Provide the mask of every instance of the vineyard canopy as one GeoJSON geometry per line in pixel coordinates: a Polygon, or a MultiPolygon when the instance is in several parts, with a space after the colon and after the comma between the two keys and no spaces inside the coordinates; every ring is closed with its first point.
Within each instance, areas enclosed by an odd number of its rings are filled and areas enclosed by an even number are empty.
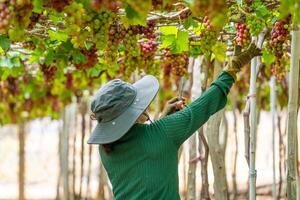
{"type": "MultiPolygon", "coordinates": [[[[61,110],[75,98],[78,102],[82,98],[91,94],[102,83],[110,79],[119,77],[129,80],[133,74],[152,74],[160,78],[165,88],[170,88],[171,81],[177,83],[181,76],[186,76],[189,58],[204,55],[209,62],[215,59],[224,62],[232,52],[235,44],[245,47],[251,42],[251,37],[257,37],[263,30],[267,30],[267,35],[263,47],[263,65],[260,76],[261,84],[265,84],[272,74],[276,75],[280,83],[278,96],[280,105],[284,107],[287,102],[287,83],[284,77],[289,66],[290,30],[296,28],[295,24],[300,22],[299,2],[292,0],[273,1],[265,0],[244,1],[198,0],[175,1],[171,0],[145,0],[141,1],[129,0],[112,1],[104,0],[67,0],[63,1],[55,0],[3,0],[0,5],[0,124],[7,124],[47,116],[58,118],[61,110]]],[[[247,91],[246,75],[244,71],[238,81],[237,87],[240,93],[245,95],[247,91]]],[[[259,101],[267,109],[268,90],[263,90],[259,101]]]]}

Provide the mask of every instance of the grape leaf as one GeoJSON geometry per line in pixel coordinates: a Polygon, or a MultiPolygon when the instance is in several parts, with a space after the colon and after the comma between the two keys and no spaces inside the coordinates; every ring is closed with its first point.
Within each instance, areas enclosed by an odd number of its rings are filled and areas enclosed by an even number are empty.
{"type": "Polygon", "coordinates": [[[1,35],[0,36],[0,47],[5,51],[7,51],[10,47],[11,42],[10,42],[9,38],[5,37],[7,36],[1,35]]]}
{"type": "Polygon", "coordinates": [[[49,15],[50,20],[56,25],[60,22],[63,21],[65,17],[63,11],[62,13],[54,12],[50,12],[49,15]]]}
{"type": "Polygon", "coordinates": [[[176,36],[174,35],[163,35],[161,36],[162,44],[159,46],[162,48],[171,47],[169,46],[175,45],[176,41],[176,36]]]}
{"type": "Polygon", "coordinates": [[[178,31],[176,26],[163,26],[165,27],[161,27],[159,28],[159,32],[165,35],[173,35],[177,36],[177,33],[178,31]]]}
{"type": "Polygon", "coordinates": [[[68,39],[68,34],[62,31],[58,31],[50,30],[48,32],[50,39],[54,41],[54,40],[66,42],[68,39]]]}
{"type": "Polygon", "coordinates": [[[5,67],[12,68],[14,66],[13,63],[10,58],[4,57],[0,57],[0,67],[5,67]]]}
{"type": "Polygon", "coordinates": [[[276,58],[275,55],[265,50],[263,50],[262,53],[262,60],[265,64],[270,65],[274,62],[276,58]]]}
{"type": "Polygon", "coordinates": [[[79,51],[74,51],[73,55],[72,56],[75,63],[76,64],[78,64],[86,62],[86,57],[79,51]]]}
{"type": "Polygon", "coordinates": [[[178,31],[176,43],[177,50],[179,51],[178,53],[182,52],[183,51],[188,51],[189,47],[189,35],[187,31],[178,31]]]}
{"type": "Polygon", "coordinates": [[[45,62],[46,65],[50,65],[54,60],[54,53],[53,49],[49,48],[47,52],[46,51],[45,62]]]}
{"type": "Polygon", "coordinates": [[[191,27],[197,27],[198,25],[198,24],[191,16],[189,17],[185,20],[185,21],[183,25],[185,29],[187,29],[191,27]]]}
{"type": "Polygon", "coordinates": [[[139,25],[146,25],[147,21],[147,14],[140,13],[138,12],[129,5],[125,8],[126,18],[122,18],[124,23],[126,24],[139,25]]]}
{"type": "Polygon", "coordinates": [[[222,42],[218,42],[212,47],[212,51],[216,59],[221,62],[224,62],[226,57],[226,44],[222,42]]]}
{"type": "Polygon", "coordinates": [[[33,7],[33,12],[41,14],[39,13],[42,13],[43,7],[43,1],[41,0],[33,0],[33,5],[34,9],[33,7]]]}

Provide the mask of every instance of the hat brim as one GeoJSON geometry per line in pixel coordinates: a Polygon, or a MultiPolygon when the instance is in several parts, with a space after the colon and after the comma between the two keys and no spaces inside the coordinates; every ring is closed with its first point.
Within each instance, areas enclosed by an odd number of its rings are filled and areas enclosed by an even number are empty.
{"type": "Polygon", "coordinates": [[[89,144],[104,144],[111,143],[119,139],[126,134],[139,117],[148,107],[155,97],[159,89],[159,82],[153,75],[147,75],[133,84],[133,86],[136,88],[137,94],[133,103],[119,116],[113,120],[108,122],[98,123],[96,126],[87,142],[89,144]]]}

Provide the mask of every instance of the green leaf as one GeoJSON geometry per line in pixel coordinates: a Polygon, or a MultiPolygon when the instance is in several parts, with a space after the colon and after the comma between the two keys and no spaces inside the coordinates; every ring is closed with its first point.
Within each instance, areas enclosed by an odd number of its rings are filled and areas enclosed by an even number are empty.
{"type": "Polygon", "coordinates": [[[185,20],[184,25],[183,25],[185,29],[187,29],[191,27],[197,27],[198,25],[198,24],[191,16],[189,17],[185,20]]]}
{"type": "Polygon", "coordinates": [[[3,35],[0,35],[0,47],[5,51],[7,51],[10,47],[11,42],[10,42],[9,38],[3,35]]]}
{"type": "Polygon", "coordinates": [[[11,59],[6,57],[0,57],[0,67],[6,67],[10,68],[14,67],[14,65],[11,59]]]}
{"type": "Polygon", "coordinates": [[[60,22],[64,20],[64,14],[62,11],[61,13],[55,12],[50,12],[49,15],[50,20],[56,25],[60,22]]]}
{"type": "Polygon", "coordinates": [[[37,62],[43,55],[43,53],[44,53],[42,49],[38,48],[33,51],[31,56],[29,60],[31,63],[37,62]]]}
{"type": "Polygon", "coordinates": [[[184,51],[188,51],[189,47],[189,35],[187,31],[178,31],[178,33],[176,43],[177,50],[180,51],[177,53],[184,51]]]}
{"type": "Polygon", "coordinates": [[[177,33],[178,31],[176,26],[164,26],[159,28],[159,32],[160,32],[165,35],[177,35],[177,33]]]}
{"type": "Polygon", "coordinates": [[[33,7],[33,12],[41,14],[39,13],[42,13],[43,7],[43,1],[41,0],[33,0],[33,5],[34,9],[33,7]]]}
{"type": "Polygon", "coordinates": [[[126,15],[126,16],[128,19],[129,23],[135,25],[139,24],[142,25],[146,25],[148,12],[149,12],[152,6],[152,4],[151,0],[135,1],[137,0],[128,0],[126,1],[128,5],[125,9],[126,15]]]}
{"type": "Polygon", "coordinates": [[[51,40],[55,40],[65,42],[68,40],[68,34],[62,31],[59,31],[49,30],[48,33],[51,40]]]}
{"type": "Polygon", "coordinates": [[[45,60],[45,64],[48,65],[49,65],[53,62],[54,58],[54,53],[53,49],[50,48],[46,53],[45,60]]]}
{"type": "Polygon", "coordinates": [[[176,41],[176,36],[174,35],[163,35],[161,36],[162,44],[159,46],[162,48],[170,47],[171,45],[175,45],[176,41]]]}
{"type": "Polygon", "coordinates": [[[126,24],[139,25],[146,25],[147,21],[147,15],[141,14],[139,13],[130,6],[129,5],[125,8],[126,18],[122,18],[124,23],[126,24]]]}
{"type": "Polygon", "coordinates": [[[218,42],[212,47],[212,51],[216,59],[221,62],[224,62],[226,57],[226,44],[222,42],[218,42]]]}
{"type": "Polygon", "coordinates": [[[275,55],[265,50],[263,50],[262,53],[262,60],[265,64],[270,65],[274,62],[275,62],[276,57],[275,56],[275,55]]]}
{"type": "Polygon", "coordinates": [[[75,63],[76,64],[78,64],[86,62],[86,57],[79,51],[75,51],[72,56],[75,63]]]}

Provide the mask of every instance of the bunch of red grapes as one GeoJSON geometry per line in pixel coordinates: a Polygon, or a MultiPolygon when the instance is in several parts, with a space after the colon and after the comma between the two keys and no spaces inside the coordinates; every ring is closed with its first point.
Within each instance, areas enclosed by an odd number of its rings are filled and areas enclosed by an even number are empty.
{"type": "Polygon", "coordinates": [[[9,76],[7,79],[7,88],[9,92],[9,94],[14,95],[12,96],[16,96],[18,94],[19,90],[17,82],[17,78],[13,77],[14,76],[9,76]]]}
{"type": "Polygon", "coordinates": [[[55,78],[56,73],[57,71],[57,67],[53,65],[49,66],[45,65],[41,65],[41,69],[45,78],[46,82],[47,83],[51,83],[55,78]]]}
{"type": "Polygon", "coordinates": [[[69,90],[72,90],[74,87],[73,83],[74,85],[74,79],[72,73],[68,72],[65,74],[66,79],[65,83],[65,87],[69,90]]]}
{"type": "Polygon", "coordinates": [[[174,8],[175,7],[171,4],[175,2],[174,0],[168,0],[167,4],[165,0],[165,3],[164,0],[152,0],[152,3],[153,9],[158,10],[162,9],[167,10],[173,10],[174,8]]]}
{"type": "Polygon", "coordinates": [[[149,69],[150,70],[154,67],[155,55],[157,50],[158,44],[154,38],[148,40],[140,42],[140,49],[141,53],[140,58],[140,64],[143,69],[147,72],[149,73],[149,69]]]}
{"type": "Polygon", "coordinates": [[[186,52],[181,53],[177,54],[170,54],[170,50],[168,49],[166,49],[163,55],[163,59],[162,64],[164,68],[170,68],[173,75],[178,76],[180,77],[185,75],[187,72],[189,59],[188,58],[188,53],[186,52]]]}
{"type": "Polygon", "coordinates": [[[85,57],[86,58],[85,62],[77,64],[75,64],[75,67],[79,70],[83,70],[91,68],[95,66],[95,65],[98,61],[98,59],[97,50],[95,46],[94,46],[89,49],[82,49],[81,52],[85,57]]]}
{"type": "Polygon", "coordinates": [[[112,11],[116,11],[117,10],[122,6],[122,2],[118,0],[111,1],[109,0],[91,0],[91,4],[92,8],[98,11],[99,10],[104,9],[108,9],[112,11]]]}
{"type": "Polygon", "coordinates": [[[156,21],[154,20],[150,20],[148,21],[146,26],[137,25],[135,26],[131,26],[131,30],[132,30],[134,34],[140,34],[141,36],[149,39],[154,38],[156,37],[155,30],[156,21]]]}
{"type": "Polygon", "coordinates": [[[289,29],[290,17],[288,17],[284,19],[276,22],[273,27],[271,33],[271,40],[269,44],[271,51],[275,54],[276,58],[275,64],[274,65],[271,70],[274,75],[281,81],[284,77],[285,70],[284,69],[284,62],[282,61],[284,53],[286,49],[285,41],[286,42],[287,41],[289,34],[289,29]]]}
{"type": "Polygon", "coordinates": [[[15,1],[1,1],[0,4],[0,33],[5,33],[7,30],[10,24],[11,19],[13,15],[12,9],[13,11],[13,3],[14,5],[15,1]]]}
{"type": "Polygon", "coordinates": [[[57,11],[59,12],[63,11],[63,9],[67,6],[71,4],[72,0],[45,0],[44,2],[44,6],[47,7],[52,8],[57,11]]]}
{"type": "Polygon", "coordinates": [[[236,44],[242,47],[248,46],[250,44],[251,38],[249,31],[249,30],[246,25],[246,24],[241,23],[237,23],[236,26],[237,31],[236,44]]]}
{"type": "Polygon", "coordinates": [[[140,42],[140,46],[141,52],[142,57],[146,59],[150,57],[152,58],[154,56],[158,46],[158,44],[155,39],[151,39],[149,40],[140,42]]]}

